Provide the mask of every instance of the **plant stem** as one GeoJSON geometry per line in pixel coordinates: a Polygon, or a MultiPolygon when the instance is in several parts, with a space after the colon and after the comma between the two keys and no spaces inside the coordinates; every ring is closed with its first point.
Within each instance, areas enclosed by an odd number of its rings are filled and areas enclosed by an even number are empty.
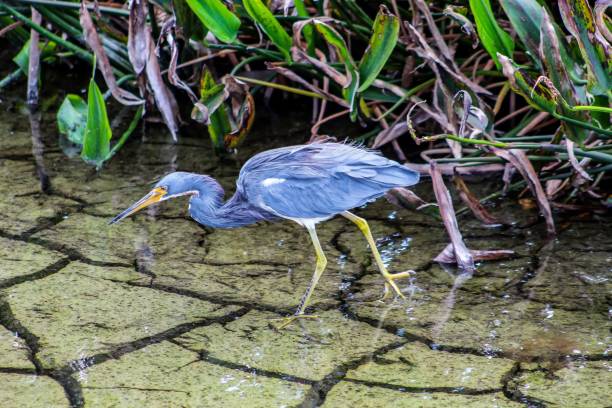
{"type": "MultiPolygon", "coordinates": [[[[19,3],[45,5],[47,6],[60,8],[79,9],[80,7],[80,2],[57,1],[55,0],[15,0],[19,3]]],[[[101,13],[111,14],[123,16],[129,16],[129,11],[121,8],[117,8],[100,6],[98,8],[101,13]]],[[[93,4],[87,6],[89,10],[93,10],[94,8],[93,4]]]]}
{"type": "Polygon", "coordinates": [[[309,91],[283,85],[276,83],[264,81],[252,78],[245,77],[239,76],[235,76],[236,79],[253,84],[263,86],[269,87],[281,90],[292,93],[310,97],[320,99],[326,99],[325,97],[316,93],[309,91]]]}

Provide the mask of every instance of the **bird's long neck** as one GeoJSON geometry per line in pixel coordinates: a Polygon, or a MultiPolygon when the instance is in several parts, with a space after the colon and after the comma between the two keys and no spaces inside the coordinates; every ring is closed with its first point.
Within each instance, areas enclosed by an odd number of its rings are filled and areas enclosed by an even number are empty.
{"type": "Polygon", "coordinates": [[[246,199],[238,193],[234,194],[229,200],[223,203],[224,192],[223,188],[215,181],[211,180],[205,188],[198,189],[198,194],[193,196],[190,200],[189,205],[189,210],[190,214],[198,223],[216,228],[234,228],[249,225],[262,220],[266,218],[252,208],[246,199]]]}

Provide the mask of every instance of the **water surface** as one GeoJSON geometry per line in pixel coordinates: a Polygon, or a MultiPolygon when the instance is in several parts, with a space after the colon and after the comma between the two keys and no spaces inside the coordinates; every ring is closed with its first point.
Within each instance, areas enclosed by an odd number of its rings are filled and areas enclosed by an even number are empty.
{"type": "MultiPolygon", "coordinates": [[[[517,255],[512,259],[482,264],[473,277],[429,261],[448,244],[442,224],[426,215],[393,207],[383,200],[357,211],[368,220],[390,271],[416,270],[414,278],[400,282],[407,300],[379,302],[383,286],[364,239],[350,222],[338,217],[318,227],[330,263],[315,292],[311,310],[321,319],[303,321],[280,332],[270,329],[269,320],[293,313],[314,269],[314,254],[305,231],[290,222],[268,223],[232,230],[215,230],[201,227],[187,217],[185,200],[174,200],[113,226],[106,225],[110,218],[148,191],[152,182],[169,171],[180,170],[213,174],[230,192],[241,163],[255,152],[294,141],[299,144],[308,136],[308,123],[293,116],[260,120],[248,146],[234,160],[215,159],[205,136],[184,138],[174,145],[162,129],[147,128],[143,140],[130,143],[99,174],[61,149],[51,112],[43,114],[40,132],[36,132],[36,120],[11,99],[0,104],[0,362],[1,406],[87,407],[293,407],[427,407],[610,406],[610,281],[612,265],[611,219],[589,213],[558,219],[560,235],[548,244],[535,212],[520,209],[515,202],[498,203],[492,211],[517,224],[509,229],[484,228],[468,215],[459,221],[470,248],[514,249],[517,255]]],[[[432,196],[426,182],[417,190],[426,197],[432,196]]]]}

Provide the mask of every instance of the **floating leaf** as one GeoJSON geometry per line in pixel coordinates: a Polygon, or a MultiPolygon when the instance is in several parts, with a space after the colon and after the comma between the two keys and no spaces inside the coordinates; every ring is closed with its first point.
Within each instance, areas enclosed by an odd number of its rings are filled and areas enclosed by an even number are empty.
{"type": "Polygon", "coordinates": [[[88,113],[87,103],[78,95],[72,94],[68,94],[64,100],[57,113],[57,118],[58,128],[60,133],[66,135],[69,140],[75,144],[82,145],[85,131],[88,113]]]}
{"type": "Polygon", "coordinates": [[[502,69],[496,53],[512,57],[514,49],[514,42],[510,36],[499,26],[493,13],[491,7],[489,0],[469,0],[470,7],[475,19],[477,30],[483,45],[495,62],[498,69],[502,69]]]}
{"type": "Polygon", "coordinates": [[[260,0],[243,0],[243,4],[248,14],[261,28],[270,39],[279,49],[288,61],[291,60],[290,50],[292,43],[291,37],[286,32],[266,5],[260,0]]]}
{"type": "Polygon", "coordinates": [[[361,92],[368,88],[374,81],[387,62],[396,45],[398,39],[400,22],[398,18],[389,12],[386,7],[381,5],[380,9],[377,15],[372,29],[373,33],[369,41],[369,45],[362,58],[359,65],[359,71],[361,82],[358,90],[361,92]]]}
{"type": "Polygon", "coordinates": [[[112,134],[103,96],[93,78],[90,81],[88,90],[87,117],[86,125],[83,140],[83,149],[80,156],[87,162],[94,164],[99,167],[108,156],[110,151],[109,147],[112,134]]]}
{"type": "Polygon", "coordinates": [[[186,0],[188,5],[208,30],[209,30],[221,41],[227,43],[235,43],[240,25],[240,19],[233,13],[219,0],[186,0]]]}

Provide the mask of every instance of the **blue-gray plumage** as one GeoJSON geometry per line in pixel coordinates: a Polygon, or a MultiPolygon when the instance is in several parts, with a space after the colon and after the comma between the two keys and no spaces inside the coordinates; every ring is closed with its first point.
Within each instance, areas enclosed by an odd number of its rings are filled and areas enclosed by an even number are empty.
{"type": "Polygon", "coordinates": [[[401,296],[399,289],[395,283],[395,279],[407,276],[407,273],[391,274],[386,271],[365,220],[349,212],[353,208],[361,206],[384,195],[390,188],[410,186],[417,183],[420,177],[417,173],[368,149],[348,144],[332,143],[315,143],[270,150],[257,154],[245,163],[238,177],[235,194],[224,203],[224,189],[210,176],[181,172],[171,173],[161,179],[150,193],[113,219],[114,223],[153,203],[181,196],[189,196],[189,214],[200,224],[220,228],[234,228],[266,220],[290,219],[306,227],[310,233],[317,255],[317,267],[312,281],[295,314],[284,322],[283,327],[297,317],[305,317],[304,312],[312,291],[325,267],[326,261],[315,232],[316,223],[340,214],[357,224],[367,238],[378,266],[386,280],[385,293],[391,288],[401,296]]]}

